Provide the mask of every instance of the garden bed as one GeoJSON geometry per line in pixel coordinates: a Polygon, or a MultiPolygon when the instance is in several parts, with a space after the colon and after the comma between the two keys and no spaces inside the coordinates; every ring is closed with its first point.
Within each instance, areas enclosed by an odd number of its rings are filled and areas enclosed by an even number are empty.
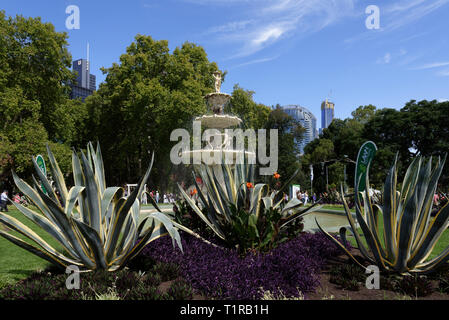
{"type": "MultiPolygon", "coordinates": [[[[416,279],[381,276],[380,290],[370,290],[365,287],[366,273],[352,262],[331,242],[322,234],[302,233],[296,238],[282,244],[268,253],[249,253],[243,257],[235,250],[213,247],[182,232],[183,254],[177,247],[173,247],[170,237],[163,237],[151,243],[143,251],[126,269],[118,272],[99,272],[80,275],[81,283],[81,290],[69,290],[64,286],[68,275],[51,267],[42,272],[36,272],[27,278],[0,289],[0,299],[11,300],[215,300],[250,300],[273,299],[340,300],[449,300],[449,270],[445,269],[427,278],[416,279]]],[[[357,249],[351,248],[351,253],[362,259],[357,249]]]]}
{"type": "MultiPolygon", "coordinates": [[[[344,254],[340,254],[330,259],[320,273],[320,284],[314,292],[308,295],[307,299],[312,300],[449,300],[449,272],[448,268],[444,268],[433,274],[418,277],[414,276],[394,276],[381,274],[380,279],[380,289],[366,289],[365,282],[369,274],[365,274],[363,270],[344,254]]],[[[362,256],[357,248],[353,248],[349,251],[361,262],[362,256]]]]}

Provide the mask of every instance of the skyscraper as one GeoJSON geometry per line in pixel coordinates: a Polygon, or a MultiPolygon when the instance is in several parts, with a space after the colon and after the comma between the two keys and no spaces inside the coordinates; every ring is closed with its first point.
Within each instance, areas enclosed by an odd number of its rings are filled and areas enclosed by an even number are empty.
{"type": "Polygon", "coordinates": [[[313,140],[318,137],[317,132],[317,120],[311,111],[305,108],[298,105],[288,105],[282,107],[283,111],[285,112],[299,122],[306,130],[303,137],[301,141],[297,142],[301,155],[304,154],[304,147],[313,140]]]}
{"type": "Polygon", "coordinates": [[[96,89],[96,79],[95,75],[90,74],[90,68],[89,61],[85,59],[80,59],[73,62],[73,69],[77,74],[76,82],[71,85],[72,90],[71,95],[71,99],[75,99],[80,98],[84,101],[85,98],[93,93],[96,89]]]}
{"type": "Polygon", "coordinates": [[[327,99],[321,103],[321,131],[329,126],[334,118],[334,110],[335,104],[331,102],[327,99]]]}

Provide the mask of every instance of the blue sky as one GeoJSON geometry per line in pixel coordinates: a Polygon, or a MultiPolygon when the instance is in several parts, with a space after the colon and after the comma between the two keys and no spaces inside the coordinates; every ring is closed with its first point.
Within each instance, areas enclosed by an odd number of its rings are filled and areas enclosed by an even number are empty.
{"type": "Polygon", "coordinates": [[[336,117],[344,119],[359,105],[374,104],[379,108],[390,107],[399,109],[411,99],[449,100],[449,0],[160,0],[96,1],[78,0],[63,1],[57,0],[0,0],[0,10],[5,10],[7,15],[41,16],[43,21],[53,23],[58,31],[66,31],[69,36],[69,49],[74,59],[85,58],[87,41],[91,48],[92,71],[97,77],[97,84],[105,79],[99,67],[110,67],[113,62],[117,62],[137,33],[149,35],[158,40],[168,40],[171,50],[188,40],[204,47],[210,60],[218,63],[220,69],[229,71],[221,91],[231,93],[234,84],[255,91],[255,101],[269,105],[299,104],[311,110],[320,121],[320,103],[329,96],[336,105],[336,117]],[[65,11],[68,5],[77,5],[80,10],[80,30],[67,30],[65,24],[68,15],[65,11]],[[367,29],[365,22],[369,15],[365,11],[370,4],[380,8],[380,29],[367,29]]]}

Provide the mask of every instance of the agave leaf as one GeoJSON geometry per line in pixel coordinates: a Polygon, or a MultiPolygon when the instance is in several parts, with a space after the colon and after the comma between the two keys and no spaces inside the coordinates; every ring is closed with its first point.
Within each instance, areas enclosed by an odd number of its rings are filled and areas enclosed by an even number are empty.
{"type": "MultiPolygon", "coordinates": [[[[50,255],[56,259],[62,260],[71,263],[75,263],[77,262],[63,255],[58,252],[50,245],[46,242],[37,234],[33,230],[29,228],[18,220],[2,213],[0,213],[0,221],[8,227],[21,234],[31,240],[37,244],[49,255],[50,255]]],[[[6,238],[9,240],[11,238],[6,238]]]]}
{"type": "Polygon", "coordinates": [[[348,251],[344,245],[343,245],[336,239],[322,228],[318,222],[316,218],[315,217],[315,221],[317,225],[320,230],[326,237],[332,241],[346,253],[355,263],[364,269],[367,269],[348,251]]]}
{"type": "Polygon", "coordinates": [[[392,262],[395,258],[396,236],[396,230],[395,226],[397,201],[395,186],[397,185],[397,166],[398,154],[397,152],[393,166],[391,167],[386,179],[384,186],[382,214],[383,214],[384,234],[384,241],[386,248],[388,259],[392,262]]]}
{"type": "Polygon", "coordinates": [[[351,227],[352,233],[354,236],[359,250],[362,252],[363,256],[370,260],[374,264],[374,260],[369,256],[368,251],[362,241],[357,231],[356,224],[348,206],[347,202],[344,196],[343,190],[343,186],[341,185],[340,184],[341,193],[342,197],[341,197],[345,211],[345,213],[349,222],[351,227]]]}
{"type": "Polygon", "coordinates": [[[356,206],[356,214],[357,220],[360,226],[365,237],[365,239],[372,253],[377,264],[382,270],[386,269],[382,258],[381,251],[381,243],[377,242],[375,237],[374,237],[373,233],[369,228],[367,224],[361,214],[360,205],[359,199],[357,199],[356,206]]]}
{"type": "Polygon", "coordinates": [[[273,207],[273,199],[270,197],[266,197],[262,198],[262,200],[264,204],[264,208],[268,209],[269,208],[273,207]]]}
{"type": "Polygon", "coordinates": [[[41,250],[10,234],[1,230],[0,231],[0,236],[2,236],[14,244],[34,254],[47,261],[60,267],[65,269],[67,266],[72,264],[74,265],[81,266],[81,265],[75,262],[71,263],[72,262],[66,262],[57,258],[53,256],[47,252],[41,250]]]}
{"type": "Polygon", "coordinates": [[[91,152],[93,163],[95,170],[96,177],[98,177],[98,186],[101,194],[102,196],[106,188],[106,183],[104,171],[103,161],[101,152],[98,142],[97,145],[97,149],[95,153],[92,143],[88,143],[90,144],[88,145],[91,150],[91,152]]]}
{"type": "Polygon", "coordinates": [[[214,225],[210,223],[208,219],[206,218],[202,212],[197,206],[193,200],[186,194],[182,187],[178,184],[179,189],[181,193],[184,198],[195,212],[221,239],[225,239],[224,235],[217,229],[216,229],[214,225]]]}
{"type": "Polygon", "coordinates": [[[92,228],[88,225],[82,222],[75,219],[71,219],[74,223],[78,228],[78,229],[85,239],[92,251],[95,259],[95,264],[103,269],[107,269],[107,264],[105,258],[102,241],[96,230],[92,228]]]}
{"type": "Polygon", "coordinates": [[[86,157],[82,151],[81,153],[82,166],[83,170],[85,179],[85,187],[87,208],[84,208],[88,211],[89,222],[87,225],[91,226],[101,237],[102,233],[101,220],[102,222],[101,210],[100,203],[101,201],[98,183],[93,171],[91,165],[89,161],[86,157]]]}
{"type": "Polygon", "coordinates": [[[418,198],[417,194],[417,190],[415,189],[413,198],[409,199],[405,207],[404,212],[399,222],[399,226],[398,233],[399,239],[398,243],[396,260],[394,264],[394,268],[400,272],[406,271],[407,261],[410,255],[410,248],[412,240],[410,235],[412,231],[414,220],[414,211],[417,206],[418,198]]]}
{"type": "Polygon", "coordinates": [[[83,192],[85,188],[80,186],[74,186],[74,188],[73,186],[68,194],[67,194],[65,203],[66,203],[64,211],[67,216],[72,216],[72,212],[74,208],[79,196],[81,192],[83,192]]]}
{"type": "MultiPolygon", "coordinates": [[[[80,160],[78,156],[74,150],[72,153],[72,165],[73,177],[75,186],[85,186],[85,178],[82,169],[80,160]]],[[[82,192],[79,196],[78,205],[78,210],[81,216],[81,220],[85,223],[89,223],[90,221],[89,212],[87,207],[86,198],[82,192]]]]}
{"type": "Polygon", "coordinates": [[[50,221],[59,226],[59,225],[51,212],[45,204],[40,196],[37,191],[30,186],[24,181],[18,177],[14,171],[12,171],[13,178],[16,185],[22,193],[24,193],[32,202],[50,221]]]}
{"type": "Polygon", "coordinates": [[[438,158],[438,163],[433,173],[430,181],[428,190],[427,197],[424,202],[423,208],[419,217],[415,234],[414,241],[412,248],[413,251],[416,252],[416,250],[421,244],[425,239],[424,235],[429,225],[430,221],[431,214],[433,202],[433,197],[436,190],[438,181],[441,175],[447,155],[446,155],[442,162],[438,158]]]}
{"type": "Polygon", "coordinates": [[[408,265],[411,268],[420,262],[426,260],[433,250],[438,240],[443,232],[447,229],[449,216],[449,207],[448,202],[437,214],[434,220],[423,236],[423,241],[415,251],[414,251],[409,260],[408,265]]]}
{"type": "Polygon", "coordinates": [[[375,242],[378,246],[379,253],[383,260],[387,258],[387,255],[384,250],[381,243],[380,239],[381,237],[379,233],[377,218],[375,214],[371,200],[371,198],[368,193],[369,187],[369,178],[367,174],[365,181],[366,184],[365,189],[366,191],[363,198],[364,200],[364,209],[366,209],[365,217],[369,218],[367,220],[369,223],[368,227],[372,232],[375,242]]]}
{"type": "Polygon", "coordinates": [[[249,212],[255,214],[257,218],[259,218],[260,212],[261,199],[263,194],[264,188],[268,193],[268,186],[265,184],[257,184],[252,192],[251,203],[249,212]]]}
{"type": "Polygon", "coordinates": [[[232,174],[230,167],[223,164],[222,163],[223,176],[226,183],[226,187],[228,191],[228,195],[230,199],[231,202],[235,204],[236,203],[237,195],[237,190],[234,177],[232,174]]]}
{"type": "Polygon", "coordinates": [[[106,249],[105,249],[107,261],[111,261],[112,256],[125,220],[134,202],[136,201],[137,197],[141,195],[143,187],[147,180],[151,171],[154,159],[154,152],[150,164],[143,178],[139,182],[137,187],[131,194],[125,202],[122,202],[111,219],[111,228],[109,232],[108,238],[106,242],[106,249]]]}
{"type": "Polygon", "coordinates": [[[137,199],[131,208],[131,212],[130,216],[129,214],[125,223],[125,227],[123,233],[124,236],[121,239],[116,249],[117,254],[120,254],[129,243],[134,243],[135,242],[134,235],[136,235],[137,221],[140,209],[140,205],[139,204],[138,199],[137,199]],[[131,241],[134,239],[134,242],[131,241]]]}
{"type": "Polygon", "coordinates": [[[13,202],[13,205],[23,214],[29,219],[39,226],[59,242],[68,252],[74,259],[79,259],[79,255],[74,250],[71,245],[64,236],[59,228],[45,217],[41,215],[36,213],[20,204],[13,202]]]}
{"type": "Polygon", "coordinates": [[[109,187],[104,190],[101,201],[101,211],[103,219],[103,220],[107,219],[110,214],[112,214],[112,210],[109,210],[112,202],[113,205],[113,200],[116,199],[120,199],[123,195],[123,189],[119,187],[109,187]]]}
{"type": "Polygon", "coordinates": [[[73,219],[68,219],[65,213],[61,207],[50,198],[46,195],[38,188],[37,189],[38,194],[44,202],[46,207],[51,214],[54,218],[57,224],[60,229],[65,235],[72,246],[78,254],[80,258],[87,266],[92,267],[93,265],[85,246],[76,233],[72,227],[72,224],[69,222],[73,219]]]}
{"type": "Polygon", "coordinates": [[[50,166],[53,178],[55,182],[57,189],[59,192],[61,197],[62,205],[64,208],[66,205],[66,200],[68,196],[68,190],[61,170],[60,169],[58,164],[53,154],[50,149],[48,144],[46,144],[47,154],[48,152],[48,157],[50,162],[50,166]]]}

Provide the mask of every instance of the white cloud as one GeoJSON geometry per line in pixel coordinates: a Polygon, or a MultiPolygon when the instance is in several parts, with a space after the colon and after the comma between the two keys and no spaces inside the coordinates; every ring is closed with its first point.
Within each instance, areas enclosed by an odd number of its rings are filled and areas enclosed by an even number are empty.
{"type": "MultiPolygon", "coordinates": [[[[379,64],[389,64],[393,59],[397,60],[397,58],[405,56],[408,53],[406,49],[401,48],[398,52],[394,53],[387,52],[383,57],[378,59],[377,62],[379,64]]],[[[403,58],[402,60],[404,60],[403,58]]]]}
{"type": "Polygon", "coordinates": [[[234,4],[249,4],[239,8],[243,17],[240,21],[236,20],[219,26],[214,26],[210,28],[206,34],[214,33],[216,40],[230,43],[237,48],[237,52],[231,57],[234,58],[248,56],[257,52],[279,41],[290,37],[313,33],[339,21],[344,17],[353,14],[354,7],[356,0],[245,0],[232,0],[231,2],[222,0],[186,0],[201,4],[217,5],[234,4]]]}
{"type": "Polygon", "coordinates": [[[389,64],[391,61],[391,53],[387,52],[389,53],[387,53],[381,58],[377,60],[377,63],[380,64],[389,64]]]}
{"type": "Polygon", "coordinates": [[[449,3],[449,0],[419,0],[411,2],[409,1],[401,1],[400,4],[394,4],[386,8],[386,14],[391,13],[391,15],[385,29],[388,31],[394,30],[414,22],[431,13],[443,6],[449,3]]]}
{"type": "Polygon", "coordinates": [[[250,65],[255,64],[262,63],[274,60],[278,58],[278,56],[273,57],[265,58],[264,58],[252,60],[244,63],[242,63],[232,67],[233,68],[235,68],[250,65]]]}
{"type": "Polygon", "coordinates": [[[437,75],[442,76],[449,76],[449,70],[445,70],[438,72],[437,75]]]}
{"type": "Polygon", "coordinates": [[[412,70],[422,70],[436,68],[447,66],[449,66],[449,61],[447,62],[439,62],[427,64],[418,67],[412,68],[410,69],[412,70]]]}
{"type": "MultiPolygon", "coordinates": [[[[366,30],[359,34],[345,40],[346,43],[352,43],[361,40],[370,40],[385,34],[406,26],[415,23],[422,18],[430,14],[443,6],[448,4],[449,0],[416,0],[412,1],[408,0],[393,1],[391,4],[380,8],[380,29],[375,31],[371,30],[366,30]]],[[[402,40],[407,41],[422,35],[422,34],[415,34],[407,39],[402,40]]]]}

